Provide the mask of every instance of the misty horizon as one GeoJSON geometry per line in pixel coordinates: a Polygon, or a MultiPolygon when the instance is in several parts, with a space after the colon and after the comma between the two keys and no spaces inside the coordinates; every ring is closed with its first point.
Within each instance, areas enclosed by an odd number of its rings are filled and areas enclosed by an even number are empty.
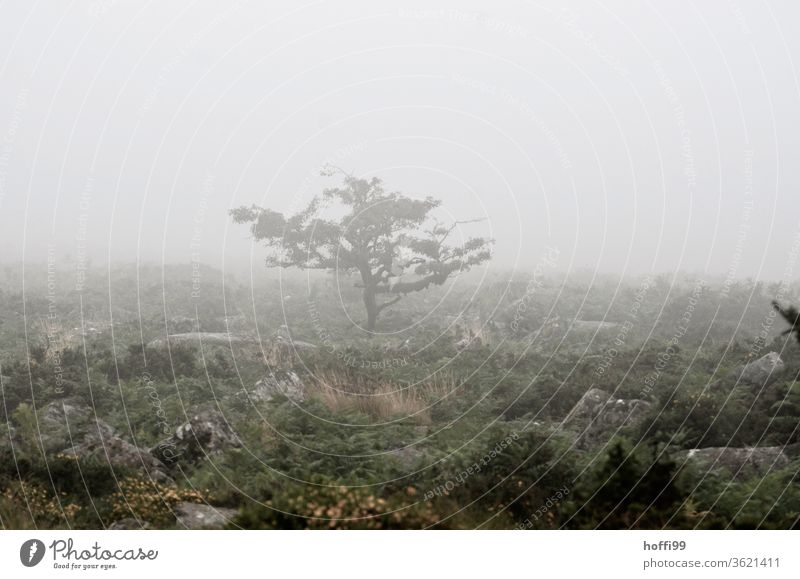
{"type": "MultiPolygon", "coordinates": [[[[167,269],[184,268],[188,271],[193,267],[198,266],[236,277],[241,281],[250,276],[255,279],[304,278],[318,279],[328,277],[342,276],[355,278],[355,274],[344,274],[332,271],[310,271],[297,267],[285,268],[265,266],[263,258],[252,263],[228,261],[224,264],[215,264],[202,261],[146,261],[122,260],[106,262],[89,258],[85,261],[83,270],[96,273],[110,270],[131,268],[152,269],[163,268],[167,269]]],[[[541,277],[550,280],[585,280],[595,278],[599,280],[629,282],[645,278],[673,280],[678,283],[700,280],[712,286],[751,283],[773,284],[778,283],[797,285],[792,276],[794,268],[778,276],[757,278],[734,271],[711,273],[691,270],[630,272],[624,275],[611,271],[602,271],[583,266],[568,270],[548,266],[541,277]]],[[[46,258],[40,261],[0,261],[6,272],[20,272],[23,268],[29,271],[41,273],[46,271],[50,264],[51,269],[62,274],[74,275],[78,260],[68,254],[56,258],[49,264],[46,258]]],[[[460,277],[475,282],[483,276],[500,277],[530,276],[537,271],[536,265],[514,268],[490,262],[484,271],[468,271],[453,277],[451,283],[460,277]]]]}
{"type": "MultiPolygon", "coordinates": [[[[787,160],[797,157],[800,89],[796,76],[783,74],[797,40],[780,32],[774,12],[745,7],[714,14],[714,35],[704,35],[706,8],[694,6],[691,20],[679,4],[637,15],[637,29],[616,35],[614,14],[600,7],[511,5],[488,10],[476,2],[436,8],[372,3],[365,13],[355,4],[295,9],[270,18],[254,17],[264,9],[246,2],[224,7],[194,4],[190,21],[182,3],[171,4],[161,33],[148,42],[151,21],[139,18],[134,2],[116,2],[81,11],[59,8],[61,21],[51,38],[36,28],[13,30],[15,6],[0,25],[12,56],[0,69],[4,90],[0,97],[0,210],[2,261],[45,261],[49,244],[57,246],[59,258],[81,254],[95,262],[148,261],[257,264],[264,254],[227,214],[235,206],[255,204],[281,211],[296,210],[335,181],[318,173],[330,161],[359,176],[383,178],[386,187],[413,197],[431,195],[442,200],[445,219],[485,219],[481,233],[494,238],[492,267],[528,270],[547,246],[560,248],[563,270],[588,269],[618,275],[687,271],[745,279],[780,279],[800,229],[794,213],[800,181],[787,160]],[[298,28],[312,33],[284,44],[298,28]],[[533,41],[538,51],[519,51],[533,41]]],[[[781,5],[781,21],[799,17],[797,6],[781,5]]]]}

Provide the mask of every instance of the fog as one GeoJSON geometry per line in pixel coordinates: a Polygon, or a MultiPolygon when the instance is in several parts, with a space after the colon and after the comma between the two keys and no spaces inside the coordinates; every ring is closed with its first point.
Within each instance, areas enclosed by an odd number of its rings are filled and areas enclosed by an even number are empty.
{"type": "Polygon", "coordinates": [[[681,270],[740,278],[781,279],[793,271],[800,225],[796,163],[800,149],[800,87],[795,66],[800,42],[792,32],[800,11],[794,2],[677,2],[663,3],[463,2],[326,2],[148,3],[100,0],[83,4],[6,2],[0,25],[0,239],[3,262],[42,261],[50,255],[64,263],[91,261],[201,262],[230,269],[261,267],[264,253],[227,214],[233,206],[256,204],[291,213],[336,180],[318,174],[327,162],[358,176],[379,176],[390,190],[443,199],[442,219],[485,219],[470,228],[496,239],[492,267],[530,269],[548,247],[559,249],[559,271],[580,269],[624,275],[681,270]]]}

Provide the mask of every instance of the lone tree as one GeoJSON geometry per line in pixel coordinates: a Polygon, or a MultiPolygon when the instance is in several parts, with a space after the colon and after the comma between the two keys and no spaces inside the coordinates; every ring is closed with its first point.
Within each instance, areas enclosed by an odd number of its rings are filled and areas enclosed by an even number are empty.
{"type": "MultiPolygon", "coordinates": [[[[272,252],[267,258],[267,267],[297,267],[305,269],[320,269],[359,274],[367,316],[366,329],[371,332],[375,330],[377,318],[383,310],[398,302],[404,295],[444,283],[452,275],[465,271],[489,259],[492,240],[479,237],[468,239],[460,245],[447,244],[448,238],[459,225],[470,222],[458,221],[446,226],[431,218],[430,213],[442,203],[430,197],[420,200],[412,199],[396,192],[386,192],[379,178],[362,179],[337,170],[345,176],[341,187],[326,189],[301,212],[288,218],[278,212],[256,206],[240,207],[230,212],[235,223],[248,223],[255,239],[263,242],[272,252]],[[339,219],[324,219],[322,213],[337,210],[346,212],[339,219]]],[[[323,175],[332,175],[330,170],[323,175]]]]}

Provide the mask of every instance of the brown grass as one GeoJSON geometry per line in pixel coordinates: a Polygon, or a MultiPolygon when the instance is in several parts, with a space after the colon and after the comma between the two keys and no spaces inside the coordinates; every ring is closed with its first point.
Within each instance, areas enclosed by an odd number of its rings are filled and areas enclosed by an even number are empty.
{"type": "Polygon", "coordinates": [[[388,381],[377,381],[354,376],[344,371],[327,371],[315,374],[315,380],[309,388],[311,396],[319,400],[334,413],[353,411],[361,412],[374,420],[383,422],[399,418],[407,418],[416,424],[427,425],[431,423],[430,406],[443,399],[448,400],[458,394],[453,391],[459,387],[456,379],[451,374],[437,375],[426,381],[412,386],[398,384],[388,381]]]}

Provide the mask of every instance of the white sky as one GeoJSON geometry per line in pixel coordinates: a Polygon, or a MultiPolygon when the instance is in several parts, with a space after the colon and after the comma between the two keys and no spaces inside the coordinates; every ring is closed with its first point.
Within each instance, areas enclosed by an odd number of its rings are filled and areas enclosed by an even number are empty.
{"type": "Polygon", "coordinates": [[[264,251],[253,248],[244,228],[231,224],[226,211],[235,205],[255,203],[281,210],[296,208],[333,181],[317,176],[317,167],[329,157],[353,173],[383,177],[389,188],[441,198],[454,219],[488,218],[470,231],[496,237],[494,265],[533,268],[548,244],[561,250],[559,269],[587,268],[620,274],[682,270],[777,279],[792,265],[791,244],[800,231],[800,83],[798,79],[800,10],[795,2],[387,2],[382,1],[292,2],[19,2],[0,6],[0,244],[3,261],[44,260],[50,243],[60,259],[86,252],[95,263],[111,260],[188,261],[194,252],[210,265],[236,267],[260,262],[264,251]]]}

